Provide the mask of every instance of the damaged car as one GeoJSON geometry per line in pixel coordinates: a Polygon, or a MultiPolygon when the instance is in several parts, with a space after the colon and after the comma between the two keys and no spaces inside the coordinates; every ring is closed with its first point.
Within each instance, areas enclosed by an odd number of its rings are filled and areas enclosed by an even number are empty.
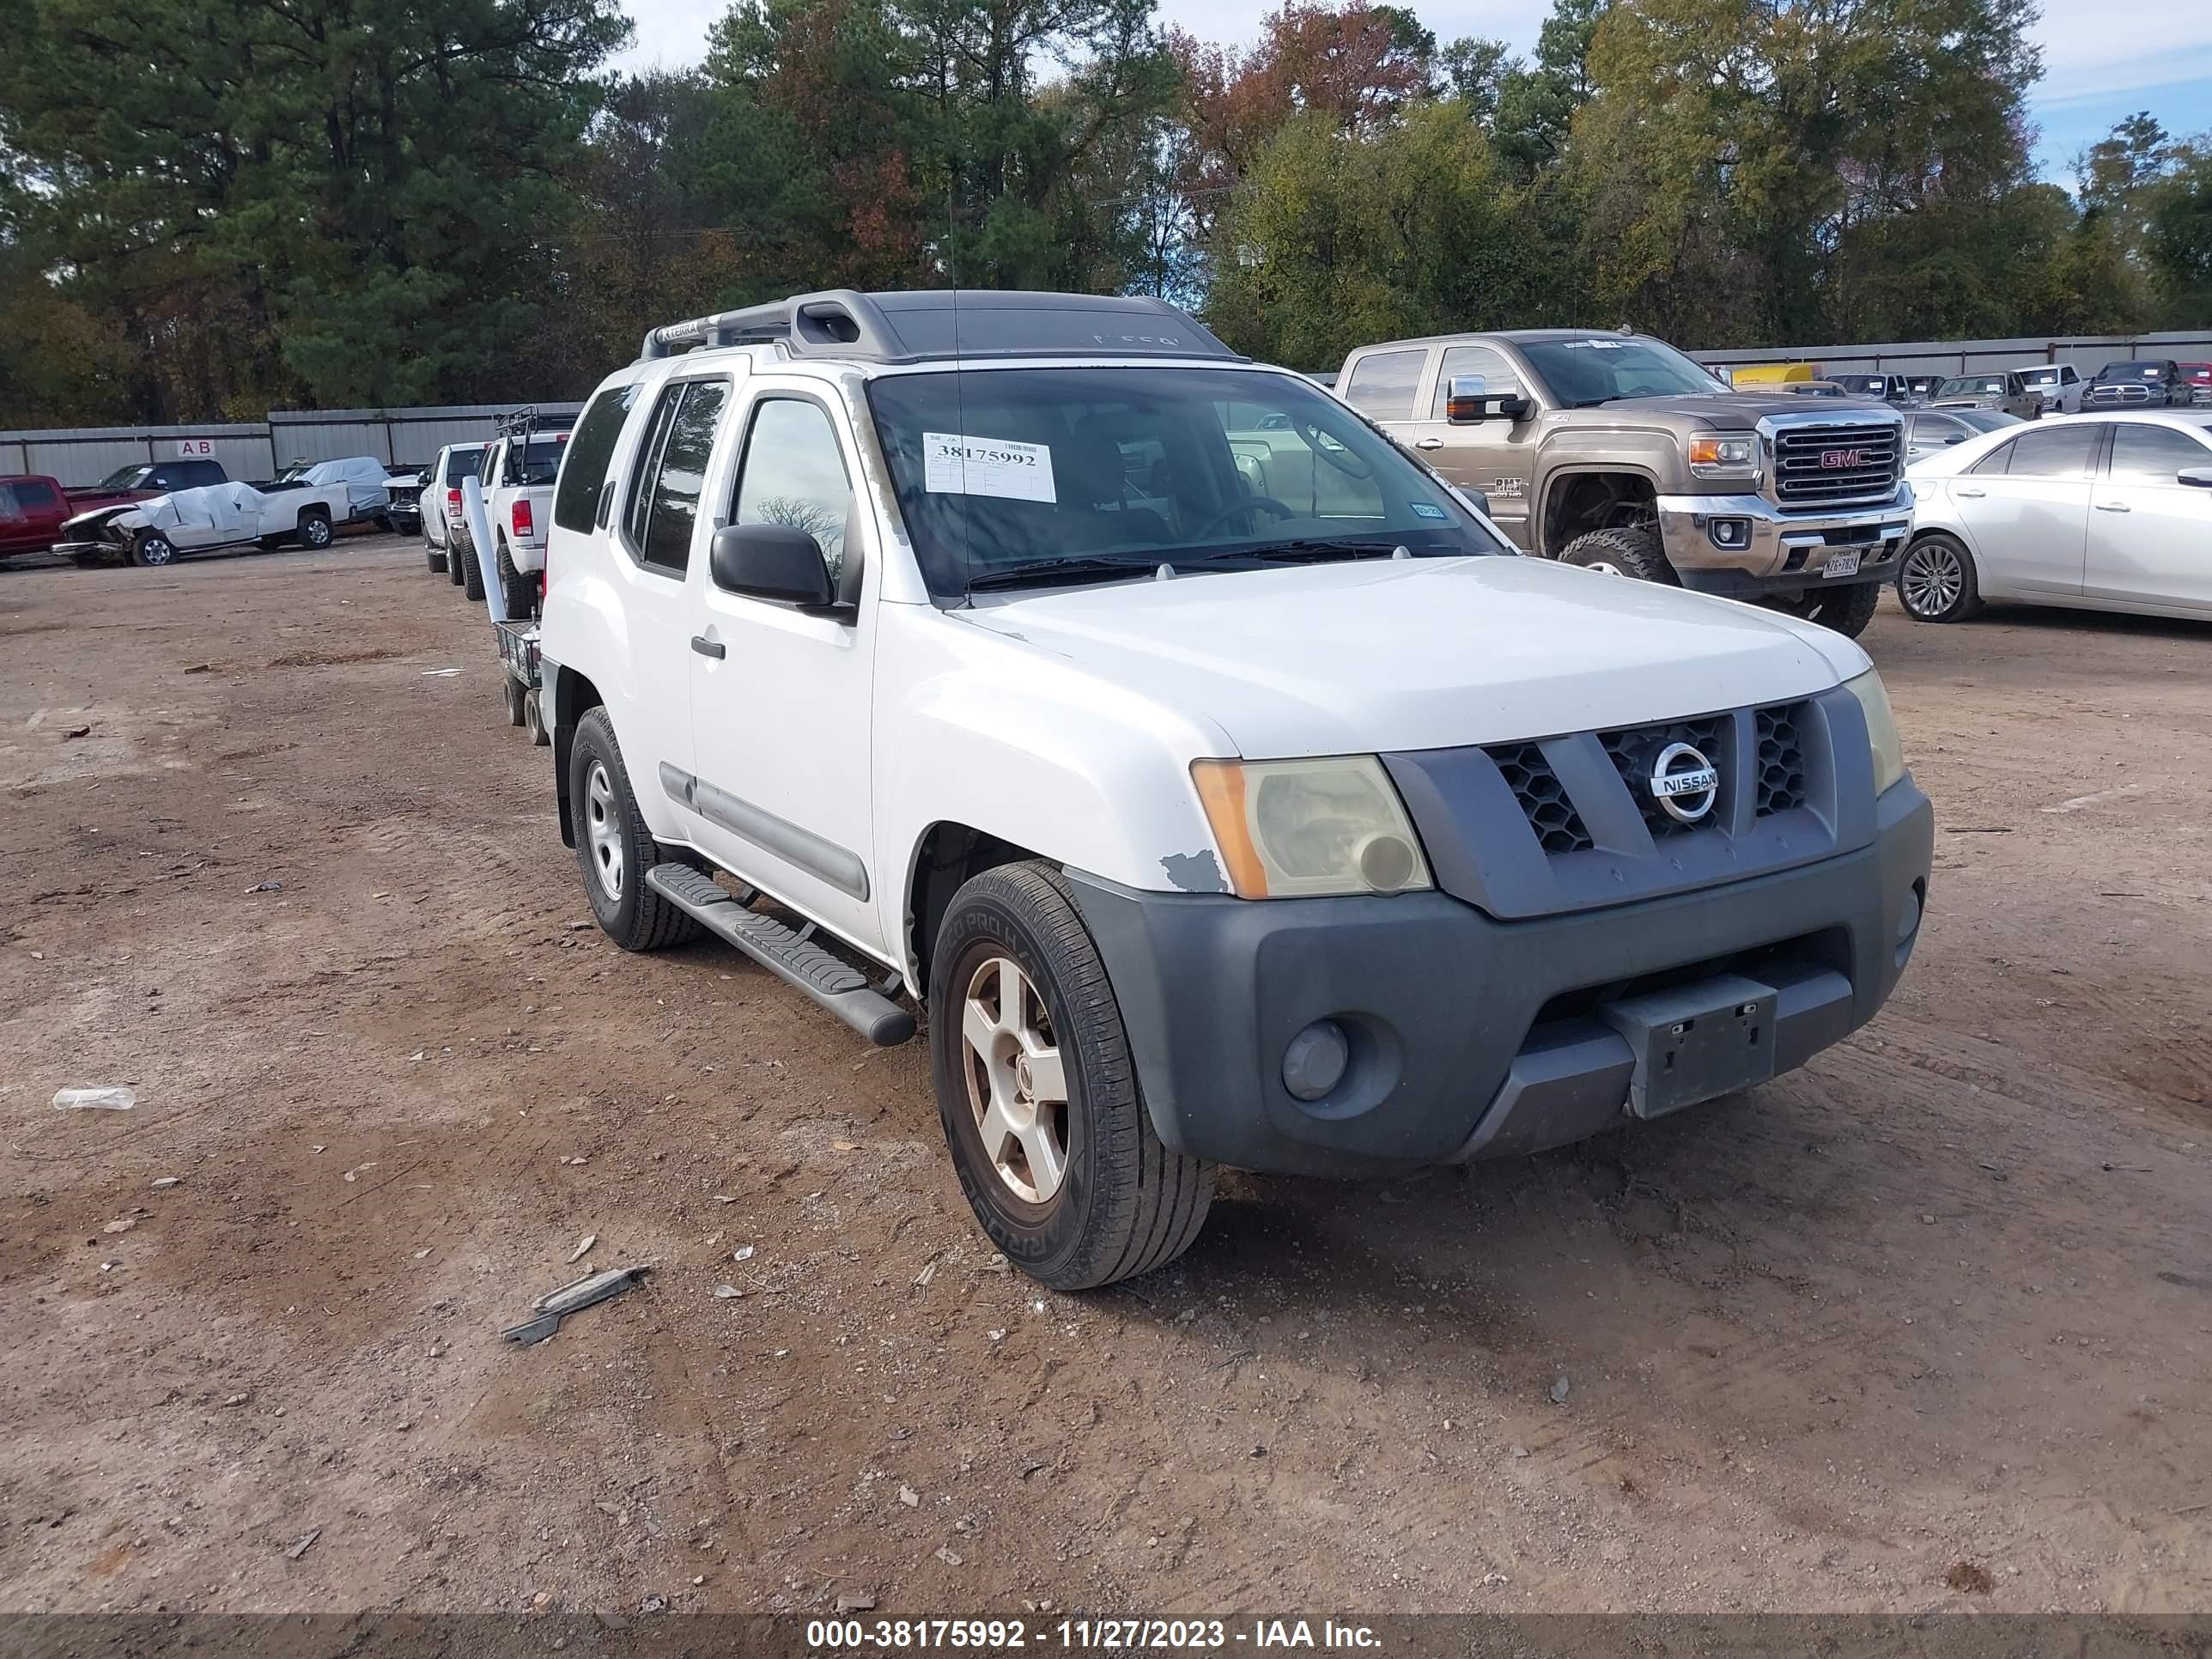
{"type": "Polygon", "coordinates": [[[313,550],[326,548],[342,532],[383,527],[392,507],[391,480],[384,464],[367,456],[296,465],[274,481],[211,484],[82,514],[64,524],[57,550],[82,566],[125,562],[149,567],[170,564],[182,555],[257,545],[267,550],[290,544],[313,550]]]}

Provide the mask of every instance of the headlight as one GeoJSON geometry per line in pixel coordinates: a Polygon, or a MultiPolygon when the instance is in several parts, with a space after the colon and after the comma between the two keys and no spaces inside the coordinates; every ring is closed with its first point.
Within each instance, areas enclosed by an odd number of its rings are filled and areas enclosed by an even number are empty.
{"type": "Polygon", "coordinates": [[[1194,761],[1192,776],[1237,895],[1246,899],[1396,892],[1432,885],[1419,844],[1394,787],[1374,757],[1347,757],[1277,762],[1194,761]]]}
{"type": "Polygon", "coordinates": [[[1758,439],[1751,434],[1692,438],[1688,444],[1688,462],[1692,473],[1702,477],[1747,477],[1755,473],[1758,454],[1758,439]]]}
{"type": "Polygon", "coordinates": [[[1845,688],[1859,701],[1865,716],[1871,749],[1877,795],[1901,780],[1905,769],[1900,743],[1886,690],[1877,672],[1871,670],[1846,683],[1845,688]]]}

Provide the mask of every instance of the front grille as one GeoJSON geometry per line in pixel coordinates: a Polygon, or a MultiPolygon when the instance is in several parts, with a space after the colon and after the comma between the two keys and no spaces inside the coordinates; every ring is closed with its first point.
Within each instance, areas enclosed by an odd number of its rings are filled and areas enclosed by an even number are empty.
{"type": "Polygon", "coordinates": [[[1591,849],[1595,842],[1539,744],[1528,743],[1516,745],[1504,745],[1486,750],[1510,787],[1545,853],[1554,854],[1591,849]]]}
{"type": "Polygon", "coordinates": [[[2131,384],[2114,384],[2093,387],[2087,395],[2087,401],[2098,404],[2148,404],[2150,400],[2150,390],[2147,386],[2131,384]]]}
{"type": "Polygon", "coordinates": [[[1807,798],[1806,764],[1799,732],[1800,704],[1756,710],[1757,765],[1756,814],[1760,817],[1805,805],[1807,798]]]}
{"type": "Polygon", "coordinates": [[[1629,792],[1654,840],[1717,826],[1723,822],[1717,808],[1695,823],[1685,823],[1668,812],[1651,793],[1650,780],[1657,756],[1672,743],[1687,743],[1716,766],[1726,767],[1721,746],[1723,717],[1711,717],[1667,725],[1599,732],[1600,741],[1629,792]]]}
{"type": "Polygon", "coordinates": [[[1888,422],[1809,426],[1794,425],[1781,428],[1774,435],[1774,498],[1785,508],[1861,501],[1887,501],[1895,494],[1899,475],[1899,427],[1888,422]]]}

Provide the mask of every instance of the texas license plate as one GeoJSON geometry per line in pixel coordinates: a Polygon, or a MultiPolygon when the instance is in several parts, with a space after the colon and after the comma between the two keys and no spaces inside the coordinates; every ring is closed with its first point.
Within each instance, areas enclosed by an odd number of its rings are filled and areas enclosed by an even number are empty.
{"type": "Polygon", "coordinates": [[[1823,578],[1830,579],[1856,574],[1860,568],[1862,549],[1853,548],[1834,550],[1830,553],[1822,570],[1823,578]]]}

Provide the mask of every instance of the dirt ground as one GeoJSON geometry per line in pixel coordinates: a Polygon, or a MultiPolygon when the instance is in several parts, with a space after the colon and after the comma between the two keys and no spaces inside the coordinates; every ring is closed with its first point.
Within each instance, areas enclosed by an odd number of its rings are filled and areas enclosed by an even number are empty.
{"type": "Polygon", "coordinates": [[[820,1609],[871,1595],[882,1613],[1949,1608],[2203,1611],[2212,1598],[2212,628],[2013,611],[1954,629],[1913,626],[1889,605],[1868,635],[1942,825],[1928,927],[1902,990],[1868,1031],[1759,1092],[1545,1157],[1372,1187],[1233,1176],[1196,1249],[1163,1275],[1074,1298],[993,1268],[949,1171],[918,1046],[878,1052],[718,946],[625,957],[595,931],[556,825],[547,751],[503,724],[484,616],[391,539],[145,570],[0,569],[0,1600],[10,1609],[820,1609]],[[590,1236],[593,1265],[653,1264],[647,1283],[526,1350],[500,1340],[590,1236]],[[117,1083],[137,1091],[131,1112],[54,1109],[58,1087],[117,1083]]]}

